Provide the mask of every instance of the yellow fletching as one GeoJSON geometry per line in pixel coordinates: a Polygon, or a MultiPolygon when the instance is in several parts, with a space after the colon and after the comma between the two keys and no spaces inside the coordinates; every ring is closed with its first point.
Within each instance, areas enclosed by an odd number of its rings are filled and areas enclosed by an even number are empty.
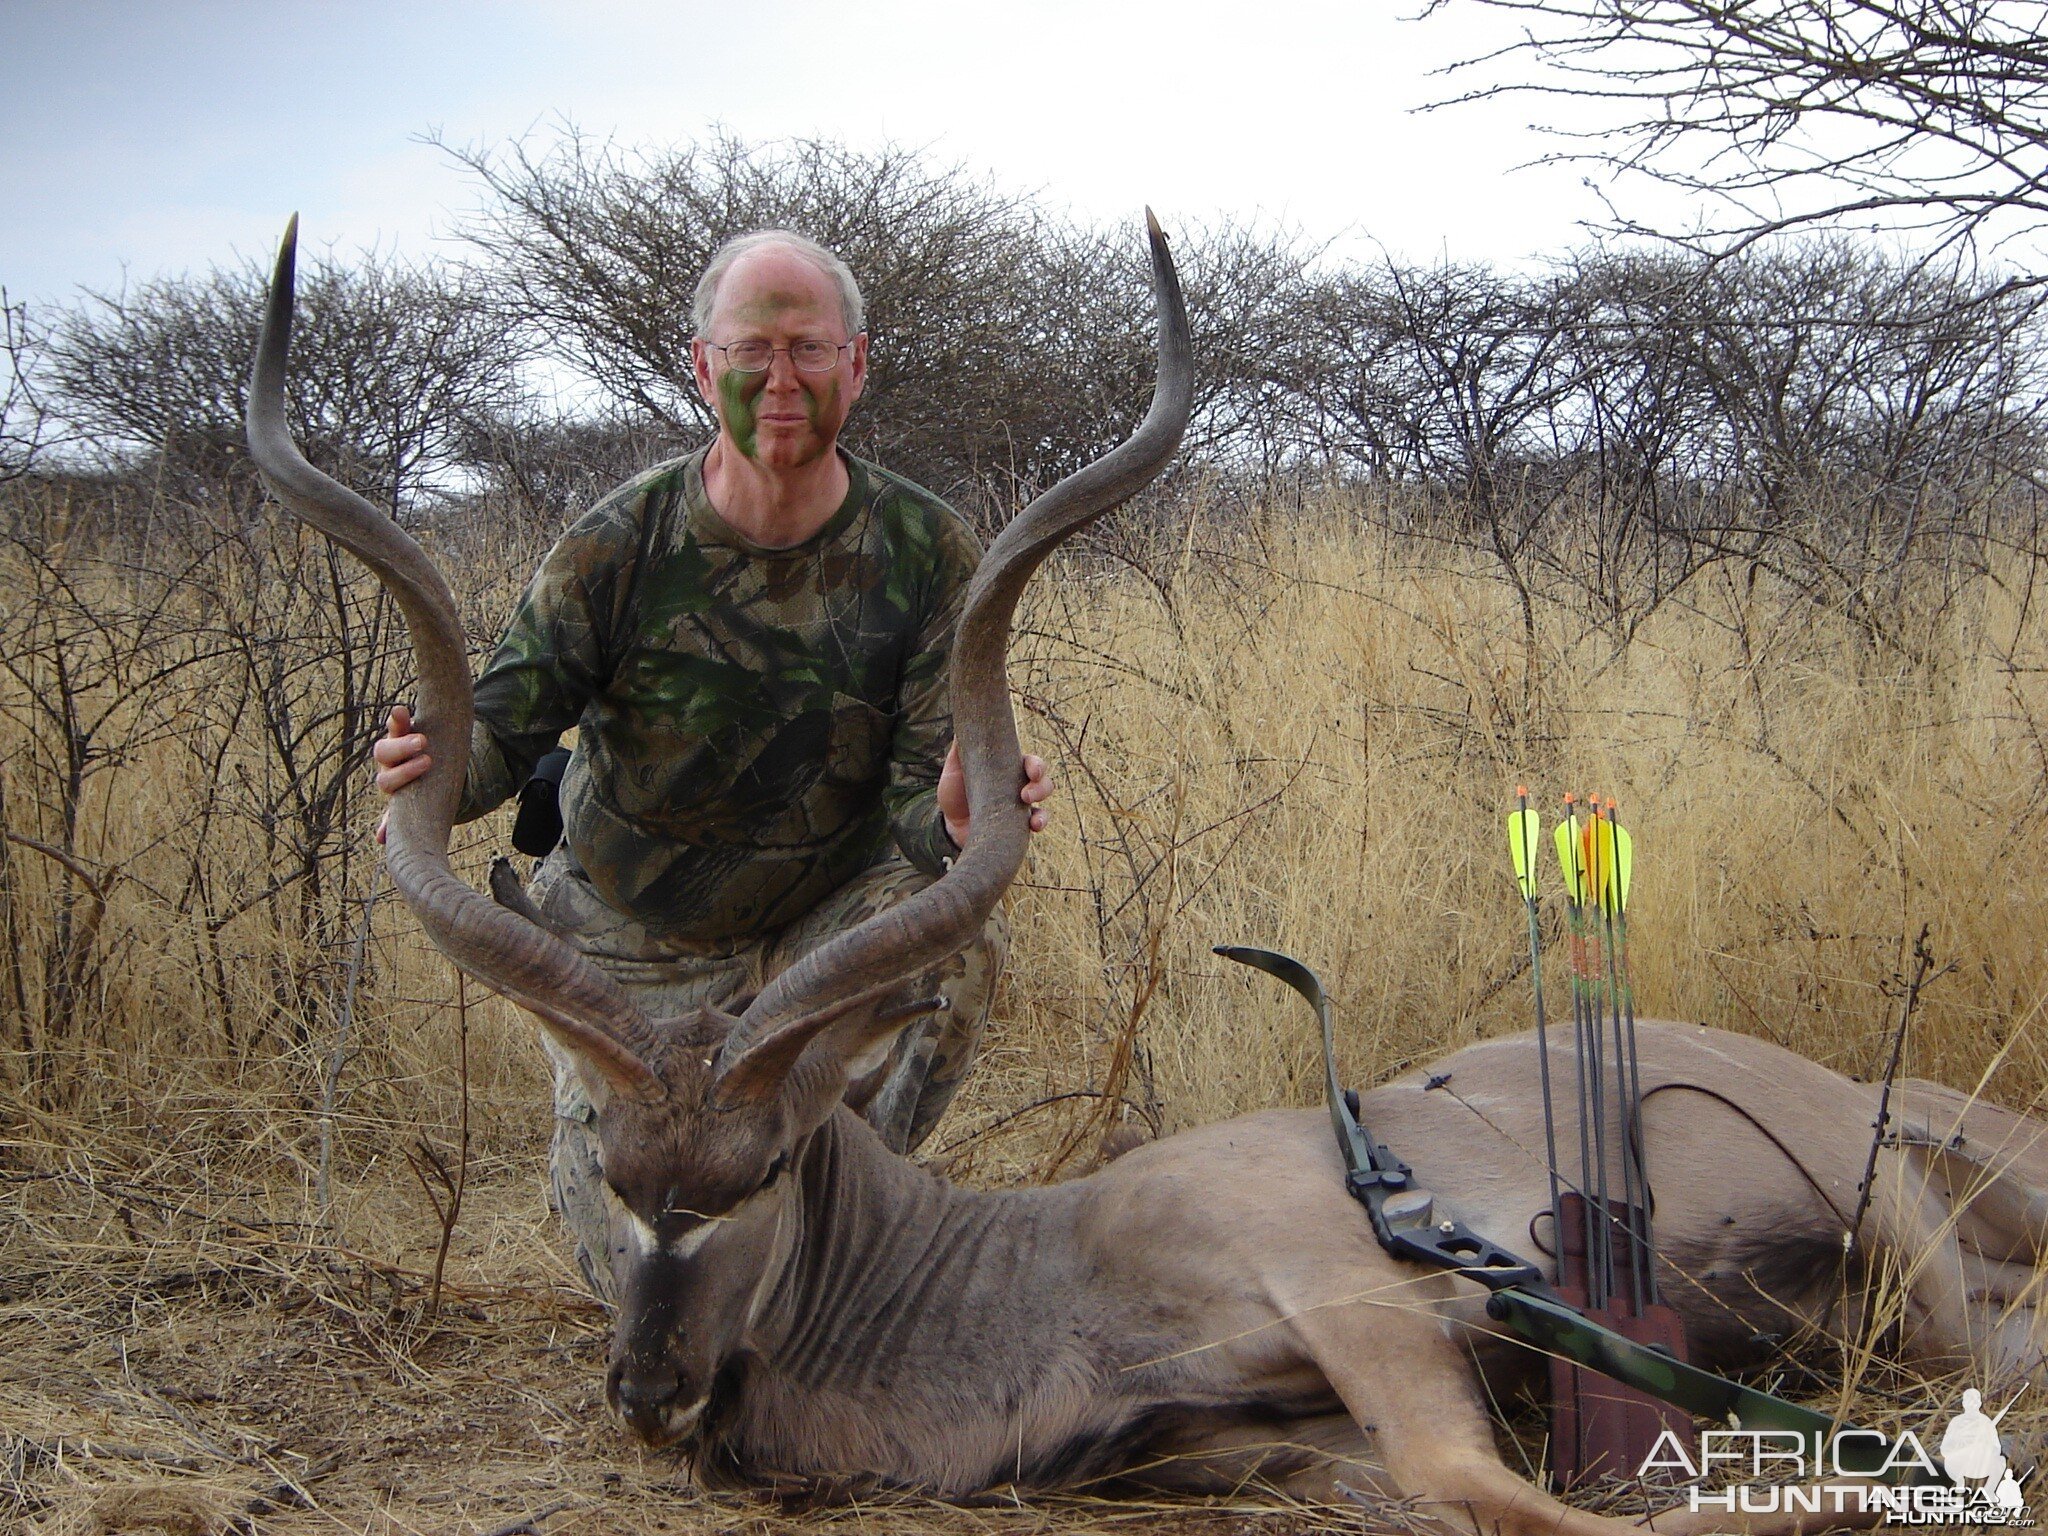
{"type": "Polygon", "coordinates": [[[1625,912],[1628,904],[1632,872],[1632,840],[1628,832],[1618,824],[1612,824],[1616,843],[1616,882],[1619,910],[1625,912]]]}
{"type": "Polygon", "coordinates": [[[1599,874],[1599,852],[1597,840],[1597,817],[1590,816],[1577,826],[1577,854],[1580,865],[1585,904],[1592,905],[1598,902],[1601,889],[1599,874]]]}
{"type": "Polygon", "coordinates": [[[1584,903],[1586,890],[1583,865],[1579,856],[1579,841],[1574,835],[1574,819],[1568,816],[1555,830],[1555,841],[1564,887],[1568,900],[1576,905],[1584,903]]]}
{"type": "Polygon", "coordinates": [[[1582,835],[1584,847],[1587,885],[1593,901],[1611,914],[1616,910],[1617,854],[1613,822],[1597,815],[1589,820],[1582,835]]]}
{"type": "Polygon", "coordinates": [[[1536,852],[1540,845],[1540,814],[1532,809],[1523,809],[1509,814],[1506,819],[1512,863],[1519,891],[1525,901],[1536,900],[1538,885],[1536,852]]]}

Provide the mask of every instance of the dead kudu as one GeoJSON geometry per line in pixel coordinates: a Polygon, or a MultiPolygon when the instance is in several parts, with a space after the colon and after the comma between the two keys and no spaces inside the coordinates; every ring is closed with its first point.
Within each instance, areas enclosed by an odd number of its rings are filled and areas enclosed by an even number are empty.
{"type": "MultiPolygon", "coordinates": [[[[392,803],[386,854],[396,886],[455,964],[532,1012],[579,1059],[599,1096],[604,1169],[623,1208],[620,1312],[607,1384],[611,1406],[643,1441],[688,1444],[702,1473],[768,1483],[878,1483],[962,1496],[1000,1483],[1229,1489],[1253,1475],[1311,1497],[1341,1482],[1412,1500],[1454,1525],[1489,1532],[1620,1532],[1627,1524],[1568,1508],[1506,1468],[1497,1451],[1475,1362],[1497,1394],[1541,1367],[1488,1323],[1475,1286],[1390,1259],[1344,1189],[1326,1115],[1272,1111],[1180,1134],[1053,1189],[962,1191],[890,1154],[839,1098],[918,1008],[908,981],[977,932],[1021,865],[1027,836],[1003,659],[1010,617],[1030,573],[1062,539],[1143,487],[1174,452],[1190,406],[1189,339],[1174,271],[1155,225],[1151,250],[1160,316],[1160,377],[1150,414],[1127,443],[1036,499],[996,540],[977,574],[959,630],[951,687],[972,803],[973,841],[946,876],[898,908],[844,934],[772,982],[743,1013],[648,1019],[571,945],[452,876],[445,849],[470,737],[472,695],[449,588],[392,520],[304,463],[284,427],[282,379],[292,306],[292,236],[282,251],[251,387],[250,446],[281,501],[369,562],[402,606],[419,655],[419,714],[437,765],[392,803]]],[[[1922,1132],[1886,1149],[1860,1239],[1846,1246],[1874,1114],[1874,1091],[1762,1041],[1679,1024],[1643,1024],[1640,1074],[1667,1295],[1684,1316],[1698,1361],[1731,1367],[1755,1360],[1762,1338],[1860,1325],[1853,1298],[1880,1268],[1909,1288],[1899,1347],[1913,1359],[1973,1366],[1981,1380],[2043,1372],[2032,1310],[2048,1221],[2048,1147],[2036,1122],[1924,1088],[1907,1116],[1922,1132]]],[[[1364,1118],[1473,1229],[1541,1254],[1548,1195],[1533,1038],[1489,1041],[1364,1095],[1364,1118]]],[[[1668,1511],[1656,1529],[1711,1529],[1712,1517],[1668,1511]]]]}

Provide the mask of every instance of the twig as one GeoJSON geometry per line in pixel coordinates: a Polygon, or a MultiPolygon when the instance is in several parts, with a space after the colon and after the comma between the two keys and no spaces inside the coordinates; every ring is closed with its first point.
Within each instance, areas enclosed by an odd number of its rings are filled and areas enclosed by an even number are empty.
{"type": "Polygon", "coordinates": [[[1844,1253],[1854,1253],[1864,1218],[1873,1196],[1876,1161],[1890,1121],[1890,1102],[1897,1074],[1901,1065],[1907,1030],[1921,990],[1933,971],[1933,957],[1929,947],[1930,925],[1925,923],[1913,943],[1914,969],[1901,994],[1901,1010],[1888,1062],[1883,1075],[1877,1118],[1873,1123],[1873,1135],[1859,1188],[1859,1200],[1848,1232],[1844,1238],[1844,1253]]]}
{"type": "Polygon", "coordinates": [[[1153,1125],[1152,1118],[1144,1107],[1121,1095],[1112,1095],[1096,1089],[1076,1089],[1047,1095],[1006,1113],[992,1121],[949,1142],[921,1160],[928,1163],[982,1139],[1023,1116],[1057,1103],[1078,1099],[1100,1100],[1113,1098],[1153,1125]]]}
{"type": "Polygon", "coordinates": [[[381,892],[382,865],[378,866],[369,894],[364,898],[363,909],[348,967],[335,1042],[323,1083],[321,1104],[319,1153],[316,1188],[316,1205],[322,1222],[332,1230],[331,1175],[335,1102],[339,1079],[344,1066],[357,992],[371,927],[373,908],[381,892]]]}
{"type": "Polygon", "coordinates": [[[40,1459],[54,1461],[67,1456],[89,1459],[111,1459],[135,1461],[179,1471],[200,1472],[210,1470],[211,1462],[197,1457],[151,1448],[102,1442],[86,1437],[59,1437],[48,1440],[39,1440],[29,1436],[8,1434],[0,1437],[0,1442],[18,1447],[40,1459]]]}
{"type": "Polygon", "coordinates": [[[470,1098],[466,977],[457,971],[460,1102],[457,1168],[452,1173],[441,1154],[423,1137],[406,1154],[409,1165],[427,1195],[441,1228],[432,1272],[427,1316],[430,1321],[438,1316],[445,1266],[464,1198],[470,1159],[470,1098]],[[433,1187],[438,1180],[440,1193],[433,1187]]]}
{"type": "Polygon", "coordinates": [[[541,1536],[539,1525],[571,1507],[572,1501],[562,1500],[541,1510],[485,1532],[482,1536],[541,1536]]]}
{"type": "Polygon", "coordinates": [[[84,884],[95,898],[102,902],[106,901],[109,874],[96,871],[82,859],[60,847],[14,831],[10,828],[0,828],[0,834],[6,841],[31,850],[59,864],[84,884]]]}

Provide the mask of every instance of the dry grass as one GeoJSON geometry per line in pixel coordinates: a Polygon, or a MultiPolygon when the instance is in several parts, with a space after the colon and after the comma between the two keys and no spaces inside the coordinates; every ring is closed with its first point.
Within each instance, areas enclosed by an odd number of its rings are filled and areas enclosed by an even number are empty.
{"type": "MultiPolygon", "coordinates": [[[[1533,651],[1511,590],[1473,559],[1367,531],[1336,507],[1157,554],[1149,574],[1074,558],[1035,587],[1013,656],[1027,739],[1055,761],[1063,792],[1012,907],[1016,943],[989,1056],[933,1145],[955,1176],[987,1184],[1059,1177],[1084,1165],[1119,1114],[1177,1127],[1315,1095],[1314,1037],[1298,1003],[1207,951],[1225,940],[1288,949],[1319,968],[1339,1002],[1347,1075],[1364,1081],[1527,1021],[1525,959],[1500,824],[1514,786],[1613,792],[1637,838],[1634,974],[1643,1009],[1766,1034],[1848,1072],[1880,1063],[1913,937],[1925,926],[1942,972],[1914,1019],[1907,1069],[2036,1109],[2048,1084],[2042,913],[2048,898],[2048,629],[2021,567],[1887,607],[1881,629],[1729,571],[1708,573],[1619,647],[1563,598],[1538,603],[1533,651]]],[[[67,1022],[51,1013],[46,965],[64,872],[17,841],[9,872],[17,965],[0,987],[0,1526],[56,1532],[342,1531],[752,1531],[797,1523],[853,1530],[1298,1532],[1357,1528],[1356,1512],[1046,1500],[965,1509],[871,1498],[801,1515],[691,1489],[672,1462],[631,1448],[600,1404],[603,1318],[575,1289],[542,1202],[543,1066],[524,1025],[496,1000],[469,1007],[470,1182],[436,1316],[426,1299],[439,1228],[402,1154],[421,1136],[452,1157],[461,1110],[453,982],[392,900],[375,905],[331,1115],[332,1198],[319,1208],[321,1105],[370,867],[331,861],[318,901],[260,900],[226,924],[207,921],[265,884],[281,834],[247,810],[278,771],[259,732],[222,735],[220,699],[259,707],[222,658],[195,662],[145,705],[167,729],[142,730],[109,672],[106,737],[127,743],[87,784],[76,856],[106,889],[87,995],[67,1022]],[[299,983],[320,1001],[311,1011],[280,1000],[299,983]]],[[[24,728],[0,743],[9,829],[53,844],[52,792],[24,728]]],[[[1946,1388],[1860,1374],[1858,1410],[1883,1423],[1946,1388]]],[[[503,609],[509,581],[496,573],[470,597],[473,613],[503,609]]],[[[474,875],[504,828],[486,824],[459,854],[474,875]]]]}

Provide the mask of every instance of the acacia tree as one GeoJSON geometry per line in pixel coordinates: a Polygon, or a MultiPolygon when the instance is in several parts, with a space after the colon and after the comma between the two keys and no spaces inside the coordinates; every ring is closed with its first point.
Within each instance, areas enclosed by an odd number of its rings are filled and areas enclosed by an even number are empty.
{"type": "MultiPolygon", "coordinates": [[[[322,255],[300,261],[291,405],[310,457],[373,498],[395,509],[415,499],[439,473],[459,463],[474,425],[510,412],[522,397],[519,373],[525,350],[501,311],[478,300],[475,285],[458,272],[370,257],[352,266],[322,255]]],[[[171,493],[200,500],[243,499],[253,492],[242,427],[248,367],[261,319],[269,272],[254,263],[152,281],[124,293],[92,295],[57,320],[48,344],[51,405],[66,421],[117,457],[142,455],[171,493]]]]}
{"type": "MultiPolygon", "coordinates": [[[[51,406],[120,469],[110,510],[123,562],[142,586],[178,597],[177,609],[223,665],[220,705],[193,720],[192,753],[215,773],[202,815],[240,818],[261,836],[274,877],[256,893],[220,887],[209,862],[196,856],[178,903],[217,948],[223,926],[256,906],[282,935],[271,976],[277,1015],[303,1045],[334,995],[336,955],[361,854],[360,811],[375,720],[408,690],[405,653],[382,589],[362,583],[331,545],[251,514],[261,494],[244,445],[246,375],[264,307],[267,274],[254,262],[89,297],[55,321],[48,349],[51,406]]],[[[310,457],[395,514],[421,509],[446,471],[461,470],[479,424],[516,413],[522,400],[520,336],[459,272],[370,257],[350,265],[317,256],[301,262],[290,405],[310,457]]],[[[21,560],[56,567],[50,541],[32,526],[20,533],[21,560]]],[[[38,803],[61,803],[67,781],[52,767],[34,786],[38,803]]],[[[70,655],[70,641],[57,631],[49,666],[70,655]]]]}
{"type": "MultiPolygon", "coordinates": [[[[860,277],[873,344],[866,395],[848,430],[853,445],[951,497],[1038,487],[1120,439],[1145,408],[1151,385],[1151,302],[1138,241],[1059,218],[971,173],[893,146],[869,151],[817,139],[756,146],[727,134],[668,150],[630,151],[571,131],[544,148],[446,149],[481,182],[487,197],[464,231],[484,255],[501,304],[586,377],[615,413],[694,437],[713,421],[694,388],[689,348],[694,285],[715,250],[733,236],[764,227],[794,227],[836,250],[860,277]]],[[[1223,227],[1177,231],[1176,251],[1201,347],[1191,452],[1224,451],[1260,416],[1265,360],[1314,251],[1295,238],[1223,227]]]]}
{"type": "MultiPolygon", "coordinates": [[[[2024,0],[1466,0],[1508,14],[1523,31],[1517,41],[1454,68],[1482,81],[1444,105],[1503,95],[1578,98],[1608,120],[1571,135],[1577,144],[1550,158],[1591,162],[1621,174],[1640,174],[1731,209],[1700,238],[1720,249],[1793,228],[1866,217],[1955,239],[2038,229],[2048,214],[2048,2],[2024,0]],[[1534,79],[1502,79],[1509,67],[1541,66],[1534,79]]],[[[1446,11],[1459,0],[1431,0],[1424,14],[1446,11]]]]}

